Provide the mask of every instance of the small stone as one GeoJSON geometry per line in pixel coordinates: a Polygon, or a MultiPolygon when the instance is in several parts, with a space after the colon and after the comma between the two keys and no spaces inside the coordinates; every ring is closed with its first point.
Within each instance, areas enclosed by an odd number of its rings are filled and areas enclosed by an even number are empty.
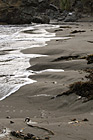
{"type": "Polygon", "coordinates": [[[81,121],[90,121],[86,118],[81,121]]]}
{"type": "Polygon", "coordinates": [[[34,136],[33,135],[32,140],[36,140],[36,137],[34,136]]]}
{"type": "Polygon", "coordinates": [[[8,116],[5,118],[9,119],[12,117],[8,116]]]}
{"type": "Polygon", "coordinates": [[[9,122],[12,124],[15,122],[11,121],[9,122]]]}
{"type": "Polygon", "coordinates": [[[45,137],[45,140],[49,140],[49,137],[45,137]]]}
{"type": "Polygon", "coordinates": [[[76,118],[72,119],[70,120],[72,121],[76,121],[76,118]]]}
{"type": "Polygon", "coordinates": [[[28,138],[32,138],[34,135],[30,133],[27,133],[28,138]]]}

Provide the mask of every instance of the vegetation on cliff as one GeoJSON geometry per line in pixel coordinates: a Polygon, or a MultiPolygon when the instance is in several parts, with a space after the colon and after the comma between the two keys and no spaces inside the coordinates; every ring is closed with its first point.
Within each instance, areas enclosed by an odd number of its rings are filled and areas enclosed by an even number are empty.
{"type": "Polygon", "coordinates": [[[50,1],[59,7],[62,11],[66,10],[70,11],[68,10],[76,10],[74,9],[80,10],[84,12],[89,12],[93,13],[93,1],[91,0],[50,0],[50,1]]]}

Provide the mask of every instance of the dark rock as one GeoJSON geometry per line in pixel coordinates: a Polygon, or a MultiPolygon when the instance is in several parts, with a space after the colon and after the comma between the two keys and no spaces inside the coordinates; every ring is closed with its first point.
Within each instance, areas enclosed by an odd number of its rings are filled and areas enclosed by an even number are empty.
{"type": "Polygon", "coordinates": [[[15,122],[11,121],[9,122],[12,124],[15,122]]]}
{"type": "Polygon", "coordinates": [[[50,9],[51,9],[55,11],[58,11],[59,10],[58,7],[52,4],[49,5],[50,9]]]}
{"type": "Polygon", "coordinates": [[[32,22],[36,23],[47,24],[51,21],[50,20],[48,16],[44,15],[40,16],[37,16],[33,17],[33,18],[32,22]]]}
{"type": "Polygon", "coordinates": [[[87,59],[88,63],[87,61],[87,64],[92,64],[93,62],[93,53],[92,55],[88,55],[86,59],[87,59]]]}
{"type": "Polygon", "coordinates": [[[76,118],[72,119],[70,120],[72,121],[76,121],[76,118]]]}
{"type": "Polygon", "coordinates": [[[40,0],[42,1],[39,0],[38,8],[38,12],[42,12],[46,13],[46,9],[50,8],[49,7],[49,2],[48,1],[50,0],[40,0]]]}
{"type": "Polygon", "coordinates": [[[11,131],[11,135],[14,136],[16,136],[16,132],[15,131],[11,131]]]}
{"type": "Polygon", "coordinates": [[[71,32],[72,34],[77,33],[87,32],[84,30],[75,30],[71,32]]]}
{"type": "Polygon", "coordinates": [[[5,118],[9,119],[12,117],[8,116],[5,118]]]}
{"type": "Polygon", "coordinates": [[[45,140],[49,140],[49,137],[47,136],[46,135],[45,140]]]}
{"type": "Polygon", "coordinates": [[[27,133],[27,137],[31,139],[34,135],[30,133],[27,133]]]}
{"type": "Polygon", "coordinates": [[[25,122],[29,122],[30,120],[29,116],[28,118],[27,116],[25,119],[25,122]]]}
{"type": "Polygon", "coordinates": [[[29,5],[34,6],[36,6],[34,7],[38,6],[38,0],[22,0],[22,4],[25,5],[31,6],[29,5]]]}
{"type": "Polygon", "coordinates": [[[86,122],[89,121],[86,117],[85,119],[81,120],[86,122]]]}
{"type": "Polygon", "coordinates": [[[49,18],[45,17],[46,16],[41,17],[40,14],[41,16],[43,12],[46,13],[46,9],[49,8],[49,1],[47,0],[40,0],[42,1],[38,0],[11,0],[6,2],[4,1],[0,1],[0,22],[4,22],[10,24],[31,24],[31,23],[34,18],[32,17],[36,16],[40,16],[40,18],[42,18],[42,21],[40,21],[41,19],[37,22],[37,23],[41,22],[39,23],[49,23],[49,18]]]}
{"type": "Polygon", "coordinates": [[[78,18],[78,17],[75,12],[71,12],[73,13],[69,13],[65,19],[64,22],[76,22],[78,18]]]}

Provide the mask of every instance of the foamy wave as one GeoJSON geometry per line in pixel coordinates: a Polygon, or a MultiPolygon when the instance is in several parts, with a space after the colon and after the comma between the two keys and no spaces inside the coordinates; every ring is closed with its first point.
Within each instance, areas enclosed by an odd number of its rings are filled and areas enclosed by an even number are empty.
{"type": "MultiPolygon", "coordinates": [[[[30,66],[29,61],[32,58],[41,57],[47,57],[46,55],[36,54],[22,54],[21,51],[23,49],[31,48],[36,47],[42,47],[46,45],[46,41],[50,41],[52,39],[68,39],[66,38],[61,38],[55,37],[55,33],[50,33],[45,29],[56,28],[60,26],[50,25],[38,25],[26,27],[22,26],[10,26],[6,25],[8,26],[0,26],[0,31],[1,29],[0,36],[0,51],[2,51],[6,52],[6,51],[8,52],[4,54],[6,55],[0,55],[0,101],[11,95],[11,94],[15,92],[21,87],[27,84],[30,84],[36,82],[35,80],[28,79],[29,75],[32,75],[36,72],[32,71],[27,71],[27,68],[30,66]],[[12,51],[9,51],[10,50],[12,51]]],[[[48,72],[62,72],[65,70],[61,70],[47,69],[48,70],[38,71],[35,73],[39,74],[37,73],[48,72]]]]}

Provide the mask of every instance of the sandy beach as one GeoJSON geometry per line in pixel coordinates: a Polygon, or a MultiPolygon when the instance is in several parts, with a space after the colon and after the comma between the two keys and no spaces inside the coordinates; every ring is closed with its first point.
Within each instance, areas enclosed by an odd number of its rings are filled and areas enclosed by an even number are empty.
{"type": "Polygon", "coordinates": [[[86,75],[89,74],[84,70],[89,69],[93,69],[93,64],[87,64],[87,60],[84,58],[89,55],[93,54],[93,22],[79,22],[71,24],[69,23],[65,25],[60,25],[59,28],[55,29],[48,30],[49,32],[56,33],[56,37],[71,37],[68,39],[57,39],[49,41],[46,46],[42,47],[38,47],[26,49],[27,50],[22,50],[22,53],[27,54],[39,54],[46,55],[46,57],[40,57],[34,58],[30,60],[31,67],[27,69],[35,71],[34,75],[31,75],[30,78],[37,81],[36,83],[26,85],[22,87],[15,93],[0,102],[0,139],[5,140],[19,140],[19,138],[14,137],[9,134],[3,137],[1,134],[3,129],[6,128],[10,131],[20,131],[22,128],[24,133],[31,133],[43,139],[47,139],[54,140],[93,140],[92,130],[93,132],[93,100],[88,101],[83,103],[84,98],[80,98],[79,96],[74,93],[68,96],[64,95],[65,96],[60,96],[56,98],[56,96],[61,94],[69,89],[69,85],[75,82],[80,81],[87,81],[86,75]],[[30,123],[34,126],[39,126],[37,127],[31,127],[27,125],[25,121],[24,121],[27,116],[35,123],[30,123]],[[41,73],[39,72],[48,69],[53,69],[51,70],[59,69],[65,71],[46,71],[41,73]],[[73,33],[73,31],[80,31],[77,33],[73,33]]]}

